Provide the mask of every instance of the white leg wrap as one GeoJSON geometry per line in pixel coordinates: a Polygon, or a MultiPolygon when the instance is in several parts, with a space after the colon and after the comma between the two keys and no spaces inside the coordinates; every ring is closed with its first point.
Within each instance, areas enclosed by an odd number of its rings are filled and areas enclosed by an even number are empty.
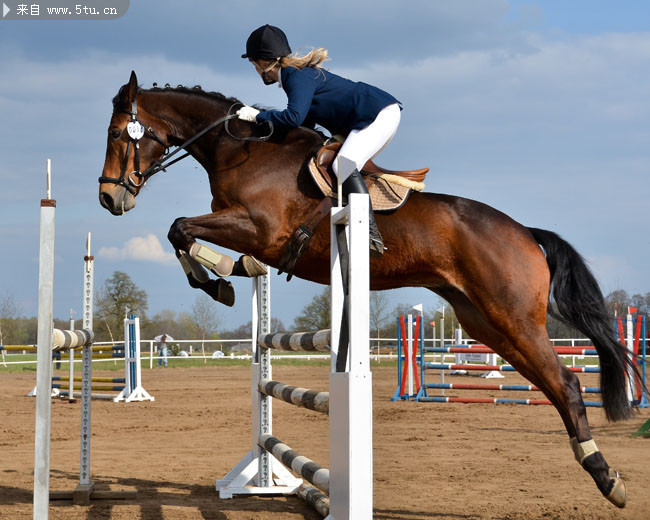
{"type": "Polygon", "coordinates": [[[213,272],[218,276],[222,277],[229,276],[232,272],[234,264],[234,260],[230,256],[219,254],[206,246],[195,242],[190,249],[190,256],[213,272]]]}
{"type": "Polygon", "coordinates": [[[586,458],[594,453],[599,451],[595,442],[593,439],[583,442],[579,443],[576,438],[571,438],[570,441],[576,460],[582,465],[583,462],[586,458]]]}
{"type": "Polygon", "coordinates": [[[208,275],[203,266],[191,257],[190,257],[188,253],[184,251],[180,251],[181,256],[177,258],[181,264],[184,271],[186,275],[191,275],[197,282],[202,283],[207,283],[210,279],[208,275]]]}

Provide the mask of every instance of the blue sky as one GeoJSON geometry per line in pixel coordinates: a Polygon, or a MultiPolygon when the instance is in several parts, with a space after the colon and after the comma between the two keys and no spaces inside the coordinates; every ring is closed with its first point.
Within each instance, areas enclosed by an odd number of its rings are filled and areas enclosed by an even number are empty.
{"type": "MultiPolygon", "coordinates": [[[[461,195],[490,204],[526,225],[554,230],[570,241],[589,261],[605,293],[621,288],[633,294],[650,292],[650,276],[645,259],[650,253],[650,237],[646,230],[650,152],[650,98],[650,6],[640,1],[510,1],[502,0],[389,2],[385,1],[327,2],[327,9],[313,0],[271,2],[259,0],[170,2],[165,0],[136,0],[124,18],[114,21],[0,21],[0,181],[0,296],[12,295],[25,315],[36,315],[37,291],[39,202],[44,195],[45,158],[53,158],[53,195],[58,201],[55,276],[55,316],[66,317],[70,308],[80,311],[82,264],[86,232],[93,232],[97,287],[116,270],[126,271],[148,294],[152,314],[166,308],[189,312],[198,293],[188,287],[165,236],[174,218],[205,213],[210,205],[207,177],[196,163],[186,160],[150,181],[133,211],[117,219],[98,206],[96,181],[101,171],[112,98],[134,69],[144,88],[155,82],[201,86],[252,103],[282,107],[286,99],[280,89],[264,86],[241,55],[249,31],[267,22],[284,28],[295,51],[318,45],[330,49],[330,71],[381,86],[402,101],[405,108],[399,133],[377,161],[388,168],[431,167],[426,190],[461,195]]],[[[321,288],[309,282],[273,277],[273,314],[288,324],[321,288]]],[[[220,308],[223,328],[233,328],[249,320],[249,281],[236,280],[238,301],[234,309],[220,308]]],[[[430,309],[436,303],[429,291],[413,289],[388,292],[391,303],[422,303],[430,309]]]]}

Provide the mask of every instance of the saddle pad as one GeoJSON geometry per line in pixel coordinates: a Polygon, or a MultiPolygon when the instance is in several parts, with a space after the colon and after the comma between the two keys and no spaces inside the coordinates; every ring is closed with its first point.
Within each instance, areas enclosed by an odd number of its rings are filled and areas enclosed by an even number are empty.
{"type": "MultiPolygon", "coordinates": [[[[373,210],[377,212],[386,212],[398,209],[406,202],[411,191],[410,187],[403,185],[410,181],[391,175],[385,175],[377,176],[373,174],[367,175],[362,172],[363,178],[367,185],[373,210]]],[[[313,157],[308,164],[310,173],[314,181],[324,196],[337,199],[335,180],[329,177],[325,177],[316,165],[313,157]]],[[[414,183],[420,185],[422,183],[414,183]]]]}

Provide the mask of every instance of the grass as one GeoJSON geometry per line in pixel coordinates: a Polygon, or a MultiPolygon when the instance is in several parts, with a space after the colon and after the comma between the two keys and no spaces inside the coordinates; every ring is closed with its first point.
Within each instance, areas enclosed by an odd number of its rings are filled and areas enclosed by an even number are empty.
{"type": "MultiPolygon", "coordinates": [[[[236,359],[228,357],[214,359],[190,358],[168,359],[168,368],[215,367],[250,366],[251,359],[236,359]]],[[[293,359],[285,357],[281,359],[273,359],[271,363],[275,366],[330,366],[330,358],[293,359]]],[[[36,364],[20,365],[3,365],[0,358],[0,374],[7,373],[36,373],[36,364]]],[[[124,371],[124,364],[119,360],[106,360],[93,363],[93,370],[112,371],[124,371]]],[[[36,354],[6,354],[5,361],[36,361],[36,354]]],[[[396,357],[390,360],[382,359],[379,363],[371,359],[371,366],[397,367],[396,357]]],[[[589,366],[598,365],[598,359],[594,357],[577,360],[577,364],[589,366]]],[[[67,362],[62,362],[60,370],[54,369],[53,374],[68,373],[67,362]]],[[[142,369],[149,369],[149,358],[141,360],[142,369]]],[[[567,365],[571,364],[571,358],[563,358],[563,362],[567,365]]],[[[154,356],[153,367],[157,368],[158,358],[154,356]]],[[[76,364],[75,371],[80,373],[81,369],[80,365],[76,364]]]]}

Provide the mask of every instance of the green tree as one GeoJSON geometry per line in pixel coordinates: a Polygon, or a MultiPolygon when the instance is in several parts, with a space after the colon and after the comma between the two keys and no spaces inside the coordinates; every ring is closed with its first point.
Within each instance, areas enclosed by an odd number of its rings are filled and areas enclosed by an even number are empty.
{"type": "Polygon", "coordinates": [[[331,301],[330,286],[324,288],[321,293],[313,297],[312,301],[306,306],[302,310],[300,315],[294,319],[293,330],[298,331],[313,331],[326,329],[330,328],[331,316],[331,301]]]}
{"type": "Polygon", "coordinates": [[[95,313],[94,326],[97,332],[101,337],[113,340],[123,337],[123,323],[127,310],[137,315],[143,321],[147,320],[145,312],[148,308],[147,293],[135,284],[128,274],[116,270],[111,277],[106,280],[95,296],[95,313]]]}

